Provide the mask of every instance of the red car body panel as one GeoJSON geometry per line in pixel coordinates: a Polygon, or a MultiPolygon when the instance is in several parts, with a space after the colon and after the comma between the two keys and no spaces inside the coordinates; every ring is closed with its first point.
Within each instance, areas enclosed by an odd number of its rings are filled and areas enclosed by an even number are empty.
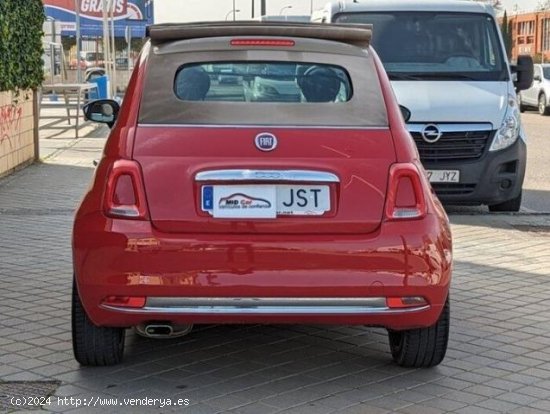
{"type": "Polygon", "coordinates": [[[76,214],[73,236],[75,278],[86,313],[99,326],[127,327],[156,320],[184,323],[326,323],[378,325],[397,330],[431,326],[436,322],[447,299],[451,277],[452,247],[450,230],[444,210],[433,194],[426,178],[422,175],[421,182],[427,213],[419,219],[392,220],[384,214],[388,184],[388,170],[392,163],[412,163],[423,172],[416,148],[405,127],[388,79],[379,60],[372,50],[388,115],[389,129],[338,130],[338,145],[330,138],[335,131],[319,129],[268,129],[280,138],[280,147],[273,153],[260,155],[250,143],[254,136],[266,128],[249,127],[222,129],[138,125],[138,115],[147,63],[147,50],[135,67],[117,123],[111,133],[92,185],[76,214]],[[327,217],[280,217],[275,220],[216,221],[199,209],[195,174],[202,170],[230,168],[292,168],[311,169],[337,173],[341,179],[331,190],[336,204],[327,217]],[[101,304],[104,298],[114,296],[175,297],[320,297],[424,297],[430,306],[417,311],[363,314],[227,314],[195,314],[169,313],[152,315],[141,309],[112,309],[101,304]],[[107,179],[114,163],[118,159],[137,159],[143,175],[148,211],[144,220],[109,218],[102,209],[107,179]],[[341,199],[345,185],[370,194],[372,203],[360,203],[358,199],[341,199]]]}
{"type": "Polygon", "coordinates": [[[142,296],[225,297],[342,297],[424,296],[431,305],[430,309],[400,317],[384,315],[304,315],[294,316],[264,315],[260,316],[188,315],[165,314],[161,319],[177,323],[271,322],[276,323],[328,323],[380,325],[397,329],[431,325],[435,322],[446,299],[450,281],[449,236],[440,217],[430,214],[419,223],[414,221],[403,223],[387,222],[375,233],[366,235],[255,235],[253,242],[248,234],[224,236],[203,234],[177,235],[158,232],[149,222],[105,218],[100,212],[83,217],[75,238],[74,261],[79,277],[79,290],[83,292],[82,301],[92,321],[101,326],[130,326],[150,321],[153,317],[145,312],[114,312],[99,306],[101,300],[110,295],[142,296]]]}
{"type": "MultiPolygon", "coordinates": [[[[202,233],[369,233],[376,230],[382,220],[388,176],[378,171],[386,171],[396,158],[392,138],[388,130],[338,130],[338,143],[334,142],[334,131],[329,129],[227,128],[142,127],[136,134],[134,149],[134,159],[138,161],[142,169],[152,222],[157,229],[168,232],[202,233]],[[341,182],[331,186],[333,203],[331,211],[320,217],[279,217],[275,220],[241,220],[221,221],[200,210],[200,187],[204,184],[219,184],[214,181],[200,184],[195,181],[196,174],[201,171],[230,169],[236,167],[247,169],[287,170],[300,169],[337,173],[341,182]],[[253,144],[255,136],[263,132],[274,133],[278,139],[277,151],[262,154],[253,144]]],[[[253,180],[241,184],[254,184],[253,180]]]]}

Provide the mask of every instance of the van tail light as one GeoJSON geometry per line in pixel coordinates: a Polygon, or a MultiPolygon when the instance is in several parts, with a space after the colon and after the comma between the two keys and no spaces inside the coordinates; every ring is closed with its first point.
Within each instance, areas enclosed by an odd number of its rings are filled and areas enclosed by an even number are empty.
{"type": "Polygon", "coordinates": [[[399,163],[391,166],[389,176],[389,181],[386,208],[386,218],[389,220],[395,220],[418,219],[422,218],[426,215],[427,209],[423,186],[418,168],[413,163],[399,163]]]}
{"type": "Polygon", "coordinates": [[[122,218],[143,220],[148,219],[147,207],[145,193],[141,171],[138,163],[130,160],[118,160],[114,162],[112,169],[108,178],[104,202],[104,211],[107,216],[117,218],[122,218]]]}

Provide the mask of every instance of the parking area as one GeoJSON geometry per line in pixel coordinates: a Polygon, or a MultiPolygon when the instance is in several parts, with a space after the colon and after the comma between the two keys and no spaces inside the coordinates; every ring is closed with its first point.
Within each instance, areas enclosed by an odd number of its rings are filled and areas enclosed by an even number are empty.
{"type": "MultiPolygon", "coordinates": [[[[0,407],[7,412],[25,411],[35,407],[18,407],[10,397],[52,396],[44,411],[105,412],[284,413],[446,413],[546,413],[550,411],[550,258],[550,215],[542,214],[547,202],[544,173],[534,170],[525,183],[530,191],[539,191],[520,215],[487,215],[483,209],[458,209],[451,215],[455,249],[455,271],[451,293],[452,315],[450,344],[446,360],[438,367],[430,370],[401,369],[391,362],[385,331],[357,326],[198,326],[186,337],[169,340],[145,339],[128,330],[124,363],[110,368],[80,368],[73,358],[71,345],[70,300],[72,272],[70,238],[73,212],[93,172],[92,160],[99,157],[103,138],[83,138],[55,152],[46,160],[0,181],[0,407]]],[[[543,143],[550,119],[527,113],[527,127],[535,142],[543,143]]],[[[543,156],[536,151],[534,165],[544,166],[543,156]]]]}

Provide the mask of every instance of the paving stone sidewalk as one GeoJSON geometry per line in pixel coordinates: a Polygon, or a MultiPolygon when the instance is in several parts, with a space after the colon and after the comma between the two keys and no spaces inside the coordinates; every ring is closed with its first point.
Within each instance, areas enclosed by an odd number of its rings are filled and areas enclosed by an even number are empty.
{"type": "Polygon", "coordinates": [[[443,364],[431,370],[403,369],[391,364],[385,331],[351,326],[198,326],[189,336],[174,340],[147,340],[128,330],[125,360],[120,366],[105,368],[81,368],[72,358],[70,322],[71,259],[70,238],[73,212],[93,173],[92,160],[99,157],[104,139],[85,138],[60,144],[46,160],[0,181],[0,412],[16,412],[18,407],[10,403],[9,394],[45,395],[55,389],[50,405],[43,407],[45,411],[95,412],[284,413],[460,413],[550,413],[550,216],[452,215],[455,249],[455,268],[452,292],[452,330],[448,355],[443,364]],[[124,399],[161,398],[148,406],[129,406],[124,399]],[[165,405],[168,398],[182,406],[165,405]],[[10,381],[37,381],[24,384],[10,381]]]}

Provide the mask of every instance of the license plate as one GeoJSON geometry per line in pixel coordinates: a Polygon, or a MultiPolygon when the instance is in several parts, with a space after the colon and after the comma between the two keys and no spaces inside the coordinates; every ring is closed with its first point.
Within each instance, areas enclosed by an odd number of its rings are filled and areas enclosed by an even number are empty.
{"type": "Polygon", "coordinates": [[[430,182],[435,183],[460,183],[460,170],[427,170],[427,175],[430,182]]]}
{"type": "Polygon", "coordinates": [[[229,185],[221,186],[202,186],[202,210],[208,212],[217,218],[274,218],[285,215],[301,216],[310,215],[321,215],[330,210],[330,191],[327,185],[229,185]]]}

